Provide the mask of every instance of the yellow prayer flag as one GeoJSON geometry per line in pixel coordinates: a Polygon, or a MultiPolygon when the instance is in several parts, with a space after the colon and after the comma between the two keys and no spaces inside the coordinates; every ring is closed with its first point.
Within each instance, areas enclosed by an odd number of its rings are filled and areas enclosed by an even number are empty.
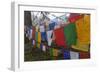
{"type": "Polygon", "coordinates": [[[41,38],[41,32],[38,32],[38,41],[37,39],[38,42],[37,47],[40,48],[41,38]]]}
{"type": "Polygon", "coordinates": [[[79,42],[78,41],[76,45],[74,45],[70,46],[74,49],[81,51],[85,51],[85,52],[89,51],[89,47],[90,48],[88,44],[83,44],[79,42]]]}
{"type": "Polygon", "coordinates": [[[84,15],[84,17],[80,19],[75,22],[76,23],[77,35],[79,42],[83,44],[89,44],[90,42],[90,15],[84,15]]]}
{"type": "Polygon", "coordinates": [[[53,56],[58,56],[58,50],[57,49],[53,49],[53,56]]]}

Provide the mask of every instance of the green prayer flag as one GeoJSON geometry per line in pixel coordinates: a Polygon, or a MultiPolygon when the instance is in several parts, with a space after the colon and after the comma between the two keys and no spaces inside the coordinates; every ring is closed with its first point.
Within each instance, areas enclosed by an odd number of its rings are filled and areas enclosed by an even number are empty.
{"type": "Polygon", "coordinates": [[[50,56],[53,56],[53,48],[49,48],[50,52],[50,56]]]}
{"type": "Polygon", "coordinates": [[[76,26],[74,23],[72,23],[68,24],[68,25],[64,27],[64,32],[65,38],[67,45],[68,46],[75,45],[77,41],[77,37],[76,26]]]}

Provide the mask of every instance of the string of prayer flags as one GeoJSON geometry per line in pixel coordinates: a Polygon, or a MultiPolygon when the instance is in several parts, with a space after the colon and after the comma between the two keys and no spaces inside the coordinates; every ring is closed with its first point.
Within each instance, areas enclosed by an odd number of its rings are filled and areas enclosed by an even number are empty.
{"type": "MultiPolygon", "coordinates": [[[[25,55],[25,60],[30,61],[30,60],[34,61],[38,60],[55,60],[68,59],[66,60],[73,59],[86,59],[90,58],[90,44],[91,46],[90,39],[90,19],[91,14],[81,13],[76,13],[62,12],[58,13],[54,12],[36,11],[27,11],[29,12],[27,13],[25,11],[25,15],[29,15],[30,18],[30,14],[28,14],[29,13],[31,13],[31,20],[29,19],[25,20],[26,24],[25,22],[24,33],[24,38],[25,44],[24,42],[25,47],[25,51],[24,49],[25,55]],[[28,55],[30,56],[31,53],[30,53],[32,50],[32,58],[29,57],[29,59],[27,57],[28,55]],[[32,23],[28,23],[28,22],[32,21],[30,22],[32,23]],[[26,54],[27,52],[28,54],[26,54]]],[[[27,17],[25,16],[26,19],[28,16],[27,17]]]]}

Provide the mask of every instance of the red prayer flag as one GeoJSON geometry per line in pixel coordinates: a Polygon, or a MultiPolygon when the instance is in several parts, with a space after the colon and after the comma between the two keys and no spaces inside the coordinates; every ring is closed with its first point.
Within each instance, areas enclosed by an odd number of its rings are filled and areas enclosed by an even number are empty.
{"type": "Polygon", "coordinates": [[[90,53],[88,52],[79,52],[79,58],[81,59],[85,59],[90,58],[90,53]]]}
{"type": "Polygon", "coordinates": [[[32,38],[35,39],[35,27],[33,27],[32,30],[32,38]]]}
{"type": "Polygon", "coordinates": [[[54,30],[55,38],[55,42],[57,45],[57,46],[61,47],[65,47],[66,49],[66,43],[64,33],[63,28],[59,28],[59,29],[54,30]]]}
{"type": "Polygon", "coordinates": [[[69,17],[68,20],[72,23],[79,19],[83,17],[83,15],[77,14],[71,14],[73,15],[69,17]]]}

